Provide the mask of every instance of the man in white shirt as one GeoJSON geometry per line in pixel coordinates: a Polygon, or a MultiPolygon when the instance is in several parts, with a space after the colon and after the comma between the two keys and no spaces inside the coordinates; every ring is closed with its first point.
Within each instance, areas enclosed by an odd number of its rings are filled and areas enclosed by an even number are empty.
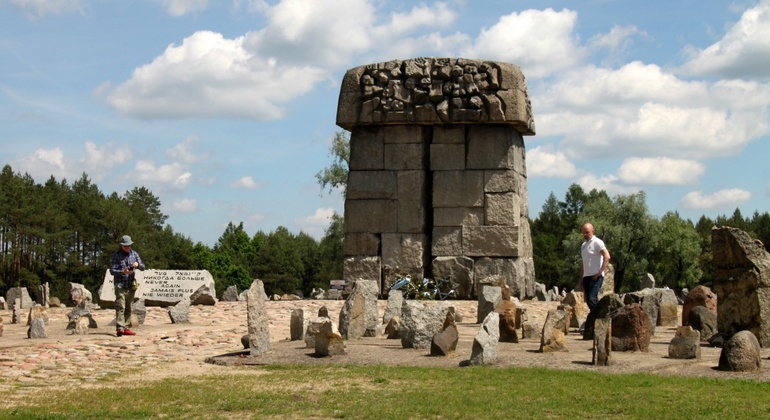
{"type": "Polygon", "coordinates": [[[582,233],[585,240],[581,246],[581,252],[582,260],[580,280],[585,295],[585,299],[590,311],[593,312],[598,303],[598,295],[604,280],[604,271],[610,259],[610,255],[603,241],[594,235],[594,226],[590,223],[583,224],[582,233]]]}

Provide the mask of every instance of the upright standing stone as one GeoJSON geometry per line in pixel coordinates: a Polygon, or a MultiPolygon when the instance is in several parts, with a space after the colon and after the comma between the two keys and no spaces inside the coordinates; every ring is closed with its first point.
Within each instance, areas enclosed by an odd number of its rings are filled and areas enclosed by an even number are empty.
{"type": "Polygon", "coordinates": [[[469,365],[487,365],[496,363],[499,357],[499,317],[497,313],[491,311],[483,321],[479,330],[474,339],[471,357],[469,361],[469,365]]]}
{"type": "Polygon", "coordinates": [[[360,287],[354,286],[352,292],[346,300],[340,312],[339,319],[339,329],[341,336],[345,339],[349,340],[361,338],[365,336],[367,323],[366,312],[366,298],[364,290],[360,287]]]}
{"type": "Polygon", "coordinates": [[[290,319],[290,341],[296,341],[303,340],[304,336],[304,313],[303,309],[297,308],[292,309],[290,319]]]}
{"type": "Polygon", "coordinates": [[[249,337],[249,349],[251,355],[259,355],[268,351],[270,346],[269,325],[266,303],[267,299],[262,281],[257,279],[252,284],[247,293],[247,322],[249,337]]]}
{"type": "Polygon", "coordinates": [[[719,333],[729,337],[741,330],[751,331],[763,347],[770,346],[770,255],[761,242],[753,240],[747,233],[735,228],[727,227],[714,227],[712,231],[712,242],[713,262],[715,269],[714,290],[718,298],[717,323],[719,333]]]}
{"type": "Polygon", "coordinates": [[[611,343],[612,333],[612,320],[608,317],[595,319],[594,328],[593,365],[598,366],[608,366],[612,365],[612,347],[611,343]]]}
{"type": "Polygon", "coordinates": [[[387,325],[391,321],[389,320],[395,316],[400,318],[404,298],[403,297],[403,292],[400,290],[391,290],[388,295],[387,306],[383,318],[383,324],[387,325]]]}
{"type": "Polygon", "coordinates": [[[29,327],[28,332],[28,338],[47,338],[48,336],[46,326],[47,321],[48,323],[48,315],[45,307],[38,305],[36,305],[29,309],[28,322],[29,327]]]}
{"type": "Polygon", "coordinates": [[[37,303],[44,307],[49,308],[49,287],[48,282],[43,284],[38,286],[38,290],[37,303]]]}
{"type": "Polygon", "coordinates": [[[523,135],[534,135],[535,128],[525,79],[518,66],[506,63],[458,58],[415,58],[367,65],[348,70],[342,82],[337,111],[337,124],[351,132],[348,188],[345,205],[345,236],[343,278],[347,281],[370,279],[379,281],[381,290],[386,290],[398,274],[422,278],[433,270],[433,275],[457,275],[460,297],[467,298],[476,290],[473,282],[483,280],[484,275],[476,272],[477,261],[491,258],[510,269],[505,277],[519,298],[534,297],[534,266],[529,221],[523,135]]]}
{"type": "Polygon", "coordinates": [[[493,313],[502,300],[502,292],[499,286],[482,285],[478,298],[477,315],[477,323],[481,323],[489,313],[493,313]]]}
{"type": "Polygon", "coordinates": [[[542,331],[540,348],[539,351],[543,352],[568,351],[567,347],[566,336],[568,332],[570,319],[570,314],[563,310],[549,310],[546,317],[542,331]]]}

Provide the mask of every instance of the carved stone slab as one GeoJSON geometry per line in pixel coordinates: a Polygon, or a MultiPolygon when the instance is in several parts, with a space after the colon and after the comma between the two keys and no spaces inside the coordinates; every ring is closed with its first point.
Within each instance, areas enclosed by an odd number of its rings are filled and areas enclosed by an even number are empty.
{"type": "MultiPolygon", "coordinates": [[[[183,299],[187,299],[202,286],[207,285],[213,291],[215,283],[213,278],[207,270],[146,270],[137,272],[136,276],[139,287],[136,294],[136,298],[145,300],[145,306],[170,306],[174,305],[183,299]]],[[[103,308],[111,307],[114,303],[115,299],[113,276],[106,270],[104,281],[99,294],[99,305],[103,308]]]]}

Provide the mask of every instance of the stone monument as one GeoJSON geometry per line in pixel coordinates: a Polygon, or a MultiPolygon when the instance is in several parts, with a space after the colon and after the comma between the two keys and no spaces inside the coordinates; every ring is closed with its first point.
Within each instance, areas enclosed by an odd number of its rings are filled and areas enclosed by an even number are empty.
{"type": "Polygon", "coordinates": [[[713,263],[715,268],[714,291],[717,296],[717,330],[728,339],[740,331],[747,330],[753,333],[762,347],[770,347],[770,255],[760,241],[755,241],[744,231],[730,227],[713,227],[712,232],[712,241],[713,263]]]}
{"type": "Polygon", "coordinates": [[[475,298],[477,284],[494,275],[503,275],[514,296],[524,299],[534,297],[534,269],[528,211],[524,135],[535,135],[535,128],[525,79],[518,66],[505,63],[457,58],[417,58],[366,65],[349,70],[344,77],[338,102],[337,125],[351,132],[349,172],[345,205],[344,278],[348,283],[359,279],[376,280],[385,293],[398,276],[410,275],[414,278],[450,276],[458,285],[458,298],[475,298]]]}

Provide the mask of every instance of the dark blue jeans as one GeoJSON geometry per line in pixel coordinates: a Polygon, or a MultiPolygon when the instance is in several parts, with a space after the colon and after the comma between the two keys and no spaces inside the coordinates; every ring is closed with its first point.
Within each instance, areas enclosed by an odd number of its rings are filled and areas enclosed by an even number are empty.
{"type": "Polygon", "coordinates": [[[598,304],[598,298],[599,292],[603,283],[604,277],[600,275],[595,281],[591,275],[587,277],[583,277],[583,285],[585,296],[585,300],[588,306],[590,311],[594,310],[598,304]]]}

